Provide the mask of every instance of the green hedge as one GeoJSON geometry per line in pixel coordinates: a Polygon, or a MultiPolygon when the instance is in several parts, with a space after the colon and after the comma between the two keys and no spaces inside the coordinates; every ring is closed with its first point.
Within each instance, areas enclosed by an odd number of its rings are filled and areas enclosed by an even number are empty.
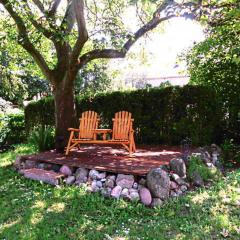
{"type": "MultiPolygon", "coordinates": [[[[122,110],[126,110],[132,112],[134,120],[134,127],[136,131],[136,139],[138,143],[155,144],[179,144],[182,139],[187,137],[191,138],[193,144],[198,145],[207,144],[213,142],[217,142],[221,134],[220,127],[222,116],[215,92],[208,88],[204,87],[187,85],[183,87],[174,87],[146,89],[128,92],[116,92],[98,95],[93,98],[84,98],[76,97],[76,103],[77,115],[80,116],[81,112],[88,110],[94,110],[101,115],[102,123],[102,127],[111,127],[113,117],[115,112],[122,110]]],[[[50,125],[54,125],[54,104],[52,98],[44,98],[37,102],[30,103],[25,109],[26,126],[28,131],[38,124],[50,125]]]]}
{"type": "Polygon", "coordinates": [[[0,115],[0,146],[5,145],[10,145],[19,143],[23,143],[26,139],[25,126],[24,119],[24,115],[23,113],[21,114],[4,114],[0,115]]]}

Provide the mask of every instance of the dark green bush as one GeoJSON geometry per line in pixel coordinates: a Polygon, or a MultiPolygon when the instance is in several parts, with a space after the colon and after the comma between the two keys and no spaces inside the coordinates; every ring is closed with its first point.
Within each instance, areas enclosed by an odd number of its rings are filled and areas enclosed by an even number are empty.
{"type": "Polygon", "coordinates": [[[24,118],[24,114],[5,114],[0,116],[0,145],[10,145],[20,143],[24,143],[22,142],[26,141],[25,127],[24,118]]]}
{"type": "MultiPolygon", "coordinates": [[[[173,87],[146,89],[128,92],[118,92],[99,94],[92,98],[86,98],[76,97],[76,103],[77,115],[80,116],[81,112],[88,110],[94,110],[100,114],[102,127],[111,127],[114,113],[121,110],[126,110],[132,112],[134,120],[134,124],[136,139],[138,143],[155,144],[153,143],[175,144],[179,144],[182,139],[188,137],[192,139],[193,144],[197,145],[206,144],[213,142],[218,142],[220,133],[220,124],[222,117],[218,103],[217,97],[213,91],[207,87],[191,86],[186,86],[182,87],[173,87]]],[[[52,98],[46,98],[36,102],[30,103],[25,110],[26,126],[28,131],[38,124],[48,125],[54,125],[54,103],[52,98]]]]}

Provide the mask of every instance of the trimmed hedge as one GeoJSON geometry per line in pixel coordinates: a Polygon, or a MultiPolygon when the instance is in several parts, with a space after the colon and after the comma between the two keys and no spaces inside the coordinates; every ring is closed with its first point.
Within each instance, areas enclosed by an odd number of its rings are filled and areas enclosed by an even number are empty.
{"type": "MultiPolygon", "coordinates": [[[[187,137],[191,138],[193,144],[196,145],[208,144],[212,142],[218,142],[220,134],[220,125],[222,117],[216,94],[209,88],[201,86],[194,86],[188,85],[183,87],[174,87],[160,88],[144,89],[128,92],[117,92],[100,94],[92,98],[84,98],[76,97],[76,103],[77,115],[80,116],[82,111],[93,110],[100,114],[102,127],[111,127],[113,117],[115,112],[122,110],[130,111],[133,115],[136,138],[137,143],[156,144],[180,144],[181,140],[187,137]]],[[[37,102],[30,103],[25,109],[25,116],[27,131],[38,125],[54,125],[54,103],[52,98],[44,98],[37,102]]]]}

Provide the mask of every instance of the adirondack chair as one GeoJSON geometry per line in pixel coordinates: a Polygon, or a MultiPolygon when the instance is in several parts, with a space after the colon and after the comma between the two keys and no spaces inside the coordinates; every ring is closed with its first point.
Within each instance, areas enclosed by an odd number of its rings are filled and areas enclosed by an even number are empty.
{"type": "Polygon", "coordinates": [[[96,133],[92,130],[95,129],[98,127],[99,120],[98,115],[96,112],[92,111],[85,111],[84,113],[83,111],[81,118],[80,117],[80,122],[79,129],[71,128],[68,129],[69,132],[70,130],[70,135],[66,151],[66,155],[68,155],[70,150],[74,147],[77,146],[79,146],[80,143],[90,143],[96,139],[96,133]]]}
{"type": "Polygon", "coordinates": [[[136,147],[134,139],[134,135],[133,124],[134,119],[131,118],[132,113],[125,111],[121,111],[116,113],[115,114],[115,118],[111,120],[113,120],[113,124],[112,139],[108,141],[110,142],[108,143],[116,144],[120,144],[122,145],[129,151],[130,155],[136,151],[136,147]]]}

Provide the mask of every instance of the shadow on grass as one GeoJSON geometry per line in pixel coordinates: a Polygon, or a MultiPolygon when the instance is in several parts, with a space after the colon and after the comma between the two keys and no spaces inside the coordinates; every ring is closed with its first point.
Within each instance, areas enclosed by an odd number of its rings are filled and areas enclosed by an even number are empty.
{"type": "Polygon", "coordinates": [[[209,190],[202,189],[195,193],[190,193],[184,197],[170,201],[162,207],[158,209],[150,209],[145,207],[139,203],[128,203],[121,200],[117,201],[110,199],[105,199],[99,195],[86,193],[85,190],[77,187],[69,187],[55,188],[45,184],[25,179],[8,167],[1,167],[0,172],[0,239],[120,239],[163,239],[220,239],[223,237],[221,233],[223,229],[226,229],[231,239],[239,239],[235,228],[240,227],[238,218],[240,214],[239,209],[232,204],[238,196],[234,189],[240,182],[240,171],[229,180],[230,185],[225,182],[221,182],[217,184],[209,190]],[[229,203],[224,202],[226,197],[229,197],[229,203]]]}

